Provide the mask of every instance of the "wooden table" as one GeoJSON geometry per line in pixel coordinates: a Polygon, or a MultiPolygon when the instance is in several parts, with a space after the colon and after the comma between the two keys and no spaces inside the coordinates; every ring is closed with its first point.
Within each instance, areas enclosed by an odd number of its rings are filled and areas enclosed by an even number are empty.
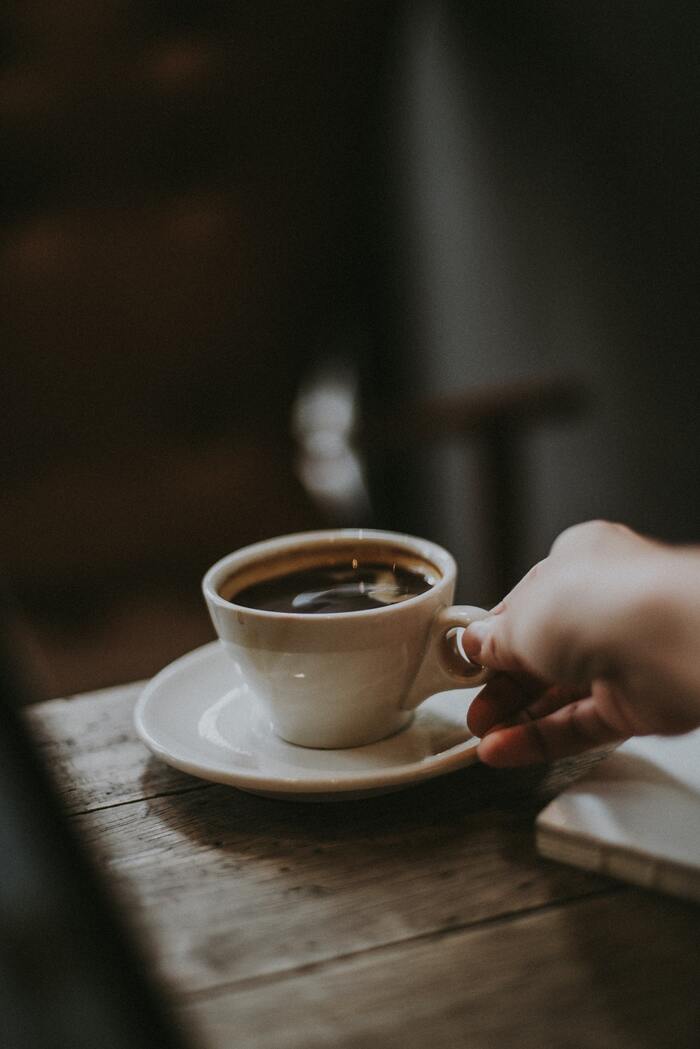
{"type": "Polygon", "coordinates": [[[176,1009],[201,1046],[249,1049],[443,1049],[493,1047],[500,1049],[627,1049],[700,1046],[700,908],[539,859],[533,845],[533,816],[585,763],[566,762],[554,769],[503,774],[477,765],[404,792],[363,801],[318,805],[267,800],[193,779],[156,761],[135,737],[130,718],[139,687],[134,685],[32,707],[27,714],[79,831],[110,869],[131,921],[139,931],[176,1009]]]}

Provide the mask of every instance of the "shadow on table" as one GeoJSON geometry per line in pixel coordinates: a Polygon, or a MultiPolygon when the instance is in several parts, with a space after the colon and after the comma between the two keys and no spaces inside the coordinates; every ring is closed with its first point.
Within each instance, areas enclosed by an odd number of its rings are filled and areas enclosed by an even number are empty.
{"type": "Polygon", "coordinates": [[[404,790],[358,800],[316,803],[263,798],[228,786],[209,783],[169,769],[168,790],[164,790],[162,763],[151,757],[141,780],[143,798],[156,808],[160,817],[200,846],[225,847],[226,829],[235,830],[237,840],[242,832],[268,839],[279,837],[301,841],[350,840],[388,834],[405,835],[410,830],[414,839],[428,828],[433,832],[442,824],[448,834],[466,818],[478,822],[489,820],[498,824],[521,825],[527,832],[529,853],[534,851],[531,831],[535,815],[553,796],[601,759],[600,752],[551,765],[497,771],[478,763],[453,773],[432,779],[404,790]]]}

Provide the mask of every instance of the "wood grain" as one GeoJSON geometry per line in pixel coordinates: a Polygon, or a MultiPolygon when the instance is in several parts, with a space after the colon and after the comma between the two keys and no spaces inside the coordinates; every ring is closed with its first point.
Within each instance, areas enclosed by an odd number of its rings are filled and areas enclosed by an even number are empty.
{"type": "Polygon", "coordinates": [[[607,881],[538,859],[534,853],[531,812],[500,806],[477,811],[468,803],[468,776],[457,776],[437,789],[418,788],[403,795],[323,807],[268,801],[218,787],[105,809],[77,817],[82,837],[100,851],[132,901],[139,921],[152,938],[168,979],[189,990],[276,972],[484,920],[601,890],[607,881]]]}
{"type": "Polygon", "coordinates": [[[476,765],[404,792],[358,802],[314,805],[268,800],[190,778],[157,762],[135,738],[131,718],[138,685],[33,707],[26,714],[83,840],[110,875],[132,923],[141,934],[165,983],[207,1045],[306,1049],[331,1044],[350,1047],[533,1046],[690,1046],[689,1028],[697,996],[690,993],[700,922],[698,913],[661,898],[646,896],[594,875],[543,860],[535,854],[533,824],[538,808],[595,757],[561,764],[555,768],[502,773],[476,765]]]}
{"type": "Polygon", "coordinates": [[[166,978],[180,988],[199,989],[289,969],[546,904],[602,890],[607,880],[537,859],[531,828],[542,788],[541,773],[502,775],[478,766],[404,792],[361,802],[313,805],[267,800],[185,776],[153,759],[135,737],[130,717],[138,685],[33,707],[28,714],[84,840],[114,874],[136,921],[152,942],[166,978]]]}
{"type": "Polygon", "coordinates": [[[26,708],[25,714],[30,728],[69,812],[90,810],[140,799],[144,796],[143,778],[145,769],[149,768],[148,793],[158,793],[199,785],[198,781],[174,772],[163,764],[149,763],[148,752],[135,735],[132,722],[133,707],[141,688],[141,684],[131,684],[65,700],[53,700],[26,708]]]}
{"type": "Polygon", "coordinates": [[[700,914],[688,906],[628,889],[607,898],[583,901],[450,934],[441,934],[343,959],[275,981],[231,988],[202,997],[188,1007],[210,1046],[225,1048],[235,1042],[250,1049],[319,1049],[332,1045],[344,1049],[426,1049],[544,1049],[696,1049],[700,1018],[696,968],[687,963],[697,956],[700,914]]]}

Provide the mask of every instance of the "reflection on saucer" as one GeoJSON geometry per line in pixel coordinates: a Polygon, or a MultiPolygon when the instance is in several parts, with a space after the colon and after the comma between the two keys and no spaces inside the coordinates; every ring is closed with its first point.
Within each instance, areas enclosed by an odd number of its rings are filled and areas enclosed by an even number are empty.
{"type": "Polygon", "coordinates": [[[203,712],[199,720],[197,728],[199,737],[205,743],[226,750],[235,754],[237,764],[243,767],[255,768],[257,763],[253,754],[237,746],[220,731],[219,720],[228,708],[240,701],[242,694],[249,689],[245,684],[232,690],[203,712]]]}

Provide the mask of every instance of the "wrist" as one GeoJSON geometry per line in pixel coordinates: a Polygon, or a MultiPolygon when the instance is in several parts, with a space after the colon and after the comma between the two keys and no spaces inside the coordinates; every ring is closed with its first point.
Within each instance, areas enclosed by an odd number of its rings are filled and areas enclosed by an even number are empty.
{"type": "Polygon", "coordinates": [[[649,542],[646,549],[628,563],[608,651],[613,673],[620,676],[647,674],[663,678],[675,648],[682,644],[689,627],[689,613],[692,605],[697,605],[700,592],[700,570],[697,553],[692,554],[681,548],[674,548],[649,542]]]}

